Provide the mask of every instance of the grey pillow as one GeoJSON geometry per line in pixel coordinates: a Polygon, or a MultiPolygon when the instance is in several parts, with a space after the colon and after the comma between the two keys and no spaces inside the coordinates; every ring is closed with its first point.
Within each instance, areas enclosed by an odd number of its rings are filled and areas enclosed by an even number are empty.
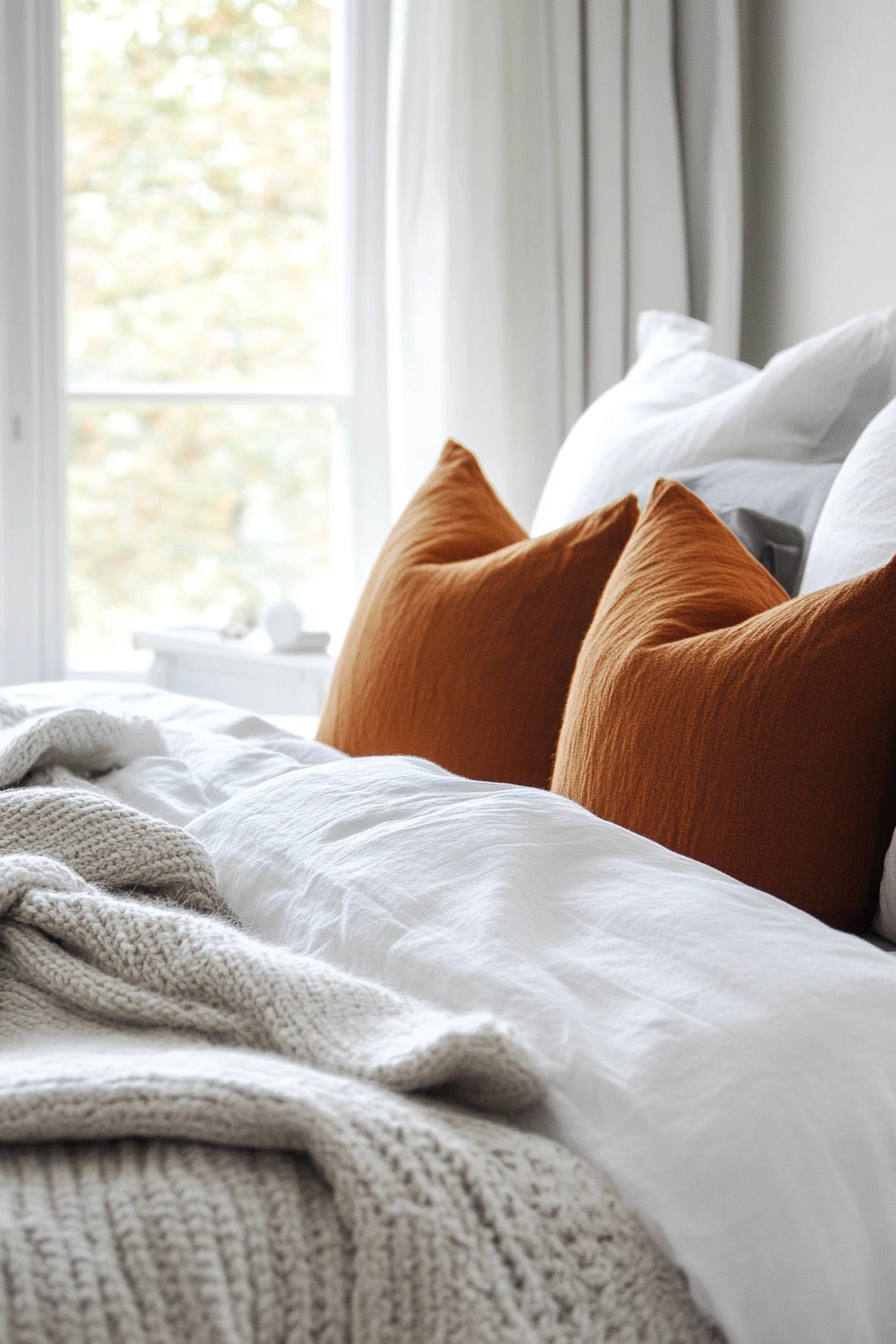
{"type": "MultiPolygon", "coordinates": [[[[735,534],[748,551],[763,564],[791,597],[797,593],[809,540],[841,463],[800,463],[770,459],[733,458],[665,473],[666,478],[676,479],[708,504],[735,534]]],[[[648,500],[656,478],[644,482],[637,492],[642,509],[648,500]]]]}
{"type": "Polygon", "coordinates": [[[754,556],[791,597],[796,594],[802,573],[807,540],[801,529],[792,524],[748,508],[721,505],[717,506],[710,505],[719,518],[726,524],[750,554],[754,556]]]}
{"type": "MultiPolygon", "coordinates": [[[[719,505],[746,508],[794,525],[802,531],[807,541],[813,533],[822,507],[841,463],[801,463],[764,459],[731,458],[717,462],[664,473],[668,478],[677,480],[715,509],[719,505]]],[[[656,478],[644,483],[638,493],[641,506],[645,504],[656,478]]]]}

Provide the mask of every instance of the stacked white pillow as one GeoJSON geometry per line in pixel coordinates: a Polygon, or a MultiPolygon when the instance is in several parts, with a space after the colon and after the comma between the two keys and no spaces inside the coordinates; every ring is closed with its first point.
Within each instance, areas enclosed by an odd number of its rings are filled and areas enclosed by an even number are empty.
{"type": "Polygon", "coordinates": [[[856,577],[885,564],[896,554],[896,400],[892,400],[871,422],[858,439],[840,470],[821,511],[808,553],[800,592],[806,593],[856,577]]]}
{"type": "Polygon", "coordinates": [[[768,458],[801,462],[842,462],[866,425],[896,392],[896,307],[862,316],[777,354],[762,371],[709,352],[710,327],[675,314],[645,313],[639,323],[639,358],[624,379],[590,406],[573,427],[561,449],[544,488],[532,529],[534,535],[562,526],[635,490],[645,478],[727,458],[768,458]]]}
{"type": "Polygon", "coordinates": [[[753,366],[711,352],[712,327],[701,321],[679,314],[650,310],[640,313],[637,330],[638,358],[625,377],[592,403],[571,429],[556,459],[542,493],[531,531],[533,535],[545,533],[579,518],[635,488],[651,469],[633,470],[622,489],[610,497],[602,487],[601,473],[605,467],[612,470],[614,458],[623,459],[629,444],[645,424],[662,423],[667,416],[742,384],[759,373],[753,366]]]}
{"type": "MultiPolygon", "coordinates": [[[[800,592],[804,594],[857,577],[887,563],[896,553],[896,400],[892,401],[875,417],[860,436],[840,470],[823,507],[808,552],[800,592]]],[[[896,942],[896,836],[886,856],[880,891],[880,907],[874,926],[890,940],[896,942]]]]}

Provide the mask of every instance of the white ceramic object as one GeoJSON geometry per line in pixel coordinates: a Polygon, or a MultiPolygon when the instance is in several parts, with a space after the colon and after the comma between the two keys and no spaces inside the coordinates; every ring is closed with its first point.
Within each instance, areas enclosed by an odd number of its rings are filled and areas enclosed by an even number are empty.
{"type": "Polygon", "coordinates": [[[263,623],[275,651],[286,652],[296,648],[299,643],[304,625],[304,617],[300,608],[289,599],[282,599],[265,611],[263,623]]]}

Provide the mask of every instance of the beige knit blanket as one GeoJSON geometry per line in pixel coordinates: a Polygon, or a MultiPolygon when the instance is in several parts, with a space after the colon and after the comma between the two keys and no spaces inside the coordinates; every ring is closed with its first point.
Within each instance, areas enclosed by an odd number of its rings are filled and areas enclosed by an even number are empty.
{"type": "Polygon", "coordinates": [[[599,1174],[553,1143],[484,1116],[484,1111],[513,1112],[539,1099],[542,1084],[526,1051],[508,1030],[488,1018],[447,1014],[245,935],[221,910],[209,857],[189,835],[104,797],[89,780],[143,752],[165,750],[154,727],[77,709],[31,721],[0,701],[0,1340],[14,1344],[394,1344],[646,1341],[703,1344],[719,1338],[694,1309],[680,1273],[664,1259],[599,1174]]]}

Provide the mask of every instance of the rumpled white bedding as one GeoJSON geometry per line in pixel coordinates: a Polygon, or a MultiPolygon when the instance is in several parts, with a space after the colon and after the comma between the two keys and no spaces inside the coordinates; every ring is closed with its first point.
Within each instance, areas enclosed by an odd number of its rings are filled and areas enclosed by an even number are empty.
{"type": "Polygon", "coordinates": [[[689,1277],[697,1302],[721,1324],[732,1344],[890,1344],[896,1326],[896,961],[869,943],[832,930],[776,900],[540,791],[462,780],[424,762],[403,758],[346,759],[243,714],[140,687],[109,689],[64,684],[4,690],[36,711],[76,700],[157,719],[173,755],[137,762],[98,783],[164,819],[185,823],[215,858],[222,892],[256,932],[449,1008],[492,1010],[513,1024],[545,1060],[551,1081],[549,1105],[528,1118],[606,1170],[689,1277]]]}

